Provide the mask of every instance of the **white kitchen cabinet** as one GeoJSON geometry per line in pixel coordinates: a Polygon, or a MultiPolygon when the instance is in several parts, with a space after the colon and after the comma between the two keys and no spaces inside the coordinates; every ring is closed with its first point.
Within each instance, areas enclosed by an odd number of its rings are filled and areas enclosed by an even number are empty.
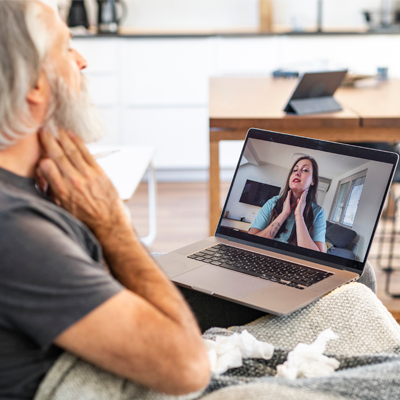
{"type": "Polygon", "coordinates": [[[111,106],[109,107],[105,106],[97,107],[100,114],[102,118],[106,128],[107,134],[105,138],[98,142],[99,144],[110,145],[117,145],[121,143],[120,138],[120,130],[121,122],[119,116],[119,110],[117,106],[111,106]]]}
{"type": "Polygon", "coordinates": [[[97,75],[92,75],[88,74],[89,92],[93,101],[96,106],[105,106],[109,107],[118,104],[119,100],[118,95],[118,78],[116,73],[113,74],[97,75]]]}
{"type": "Polygon", "coordinates": [[[279,50],[280,37],[254,37],[252,38],[219,38],[217,49],[217,64],[218,74],[226,75],[233,74],[269,74],[280,66],[279,50]]]}
{"type": "Polygon", "coordinates": [[[78,38],[73,40],[73,47],[85,58],[88,63],[88,69],[86,70],[88,74],[101,74],[114,73],[119,70],[119,48],[121,39],[117,38],[103,38],[98,37],[94,38],[78,38]]]}
{"type": "Polygon", "coordinates": [[[123,119],[124,123],[123,128],[123,143],[129,145],[150,145],[156,147],[156,155],[154,161],[155,168],[208,168],[208,107],[202,107],[165,107],[161,108],[155,107],[125,107],[123,119]]]}
{"type": "Polygon", "coordinates": [[[231,168],[236,167],[242,150],[243,145],[244,141],[220,141],[220,164],[221,168],[231,168]]]}
{"type": "Polygon", "coordinates": [[[353,72],[364,74],[376,74],[378,67],[389,67],[389,76],[396,77],[400,77],[400,66],[396,49],[400,47],[400,35],[347,35],[335,36],[314,36],[310,37],[298,36],[286,36],[279,38],[281,42],[279,49],[280,58],[282,67],[289,68],[298,68],[302,69],[311,67],[315,69],[338,68],[348,69],[353,72]]]}
{"type": "Polygon", "coordinates": [[[107,136],[98,143],[103,144],[118,145],[120,142],[121,121],[119,116],[121,112],[120,101],[120,88],[121,84],[119,55],[120,39],[116,38],[80,38],[73,40],[72,46],[88,61],[88,66],[84,73],[88,79],[89,91],[92,101],[98,109],[104,121],[107,131],[107,136]]]}
{"type": "Polygon", "coordinates": [[[157,168],[208,168],[208,81],[213,72],[214,61],[211,40],[207,39],[158,39],[124,40],[122,50],[122,78],[123,128],[122,141],[126,144],[147,144],[157,148],[154,164],[157,168]]]}
{"type": "Polygon", "coordinates": [[[184,39],[138,39],[134,40],[128,39],[123,39],[122,56],[123,102],[127,106],[138,105],[144,106],[157,105],[176,106],[193,105],[208,105],[208,78],[212,74],[213,58],[212,47],[210,43],[212,39],[184,39]]]}

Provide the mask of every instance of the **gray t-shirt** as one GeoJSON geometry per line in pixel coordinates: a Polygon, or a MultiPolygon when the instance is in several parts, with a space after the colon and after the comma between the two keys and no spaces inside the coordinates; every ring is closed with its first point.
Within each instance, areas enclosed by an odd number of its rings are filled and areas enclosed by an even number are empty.
{"type": "Polygon", "coordinates": [[[63,350],[52,344],[58,335],[121,290],[122,286],[103,268],[101,247],[88,228],[70,214],[57,206],[43,194],[36,189],[34,180],[16,175],[0,168],[0,399],[32,399],[41,381],[63,350]]]}

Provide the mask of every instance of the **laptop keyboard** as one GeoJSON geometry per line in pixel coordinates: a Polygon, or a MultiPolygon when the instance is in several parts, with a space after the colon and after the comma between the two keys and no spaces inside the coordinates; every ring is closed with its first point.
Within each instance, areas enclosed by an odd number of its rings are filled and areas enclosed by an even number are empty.
{"type": "Polygon", "coordinates": [[[333,275],[333,273],[323,271],[270,257],[223,244],[218,244],[211,247],[187,256],[189,258],[254,276],[301,290],[311,286],[333,275]]]}

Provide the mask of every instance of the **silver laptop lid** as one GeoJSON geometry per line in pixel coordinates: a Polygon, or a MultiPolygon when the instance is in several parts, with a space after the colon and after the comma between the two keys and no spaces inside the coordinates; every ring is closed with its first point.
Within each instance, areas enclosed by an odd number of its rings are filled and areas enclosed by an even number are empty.
{"type": "Polygon", "coordinates": [[[267,131],[252,128],[248,132],[221,216],[216,231],[216,236],[289,255],[302,259],[355,272],[361,273],[366,262],[373,238],[398,161],[398,155],[393,153],[267,131]],[[294,212],[295,204],[290,217],[277,227],[276,233],[273,240],[266,234],[266,228],[271,225],[282,211],[289,191],[298,193],[308,188],[304,199],[305,205],[304,220],[311,238],[323,251],[309,249],[298,245],[294,212]],[[312,165],[308,172],[305,164],[312,165]],[[298,176],[298,180],[294,174],[299,170],[298,176]]]}

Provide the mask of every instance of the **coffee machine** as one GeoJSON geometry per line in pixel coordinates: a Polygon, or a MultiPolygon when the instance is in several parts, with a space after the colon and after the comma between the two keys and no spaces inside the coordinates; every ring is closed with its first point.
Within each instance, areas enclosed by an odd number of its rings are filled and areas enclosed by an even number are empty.
{"type": "Polygon", "coordinates": [[[119,24],[126,16],[127,12],[127,8],[125,3],[121,0],[97,0],[98,6],[98,33],[117,33],[119,24]],[[117,11],[120,7],[120,17],[117,16],[117,11]]]}
{"type": "Polygon", "coordinates": [[[88,30],[89,26],[87,14],[84,2],[84,0],[72,0],[71,5],[69,11],[67,22],[68,26],[71,27],[84,26],[88,30]]]}

